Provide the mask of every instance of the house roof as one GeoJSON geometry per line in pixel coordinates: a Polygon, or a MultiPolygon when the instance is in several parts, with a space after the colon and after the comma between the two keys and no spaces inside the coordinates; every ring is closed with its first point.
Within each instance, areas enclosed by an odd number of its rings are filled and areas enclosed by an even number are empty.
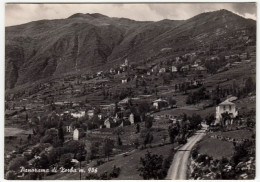
{"type": "Polygon", "coordinates": [[[219,104],[220,105],[236,105],[228,100],[225,100],[225,101],[219,104]]]}
{"type": "Polygon", "coordinates": [[[154,101],[153,100],[153,104],[155,102],[167,102],[167,101],[162,99],[158,99],[154,101]]]}
{"type": "Polygon", "coordinates": [[[181,69],[189,68],[189,65],[184,65],[186,66],[182,66],[181,69]]]}
{"type": "Polygon", "coordinates": [[[78,130],[79,133],[85,132],[83,128],[77,128],[72,131],[78,130]]]}
{"type": "Polygon", "coordinates": [[[139,66],[135,69],[142,70],[147,70],[148,68],[144,66],[139,66]]]}
{"type": "Polygon", "coordinates": [[[118,104],[124,104],[128,103],[130,99],[128,97],[118,102],[118,104]]]}

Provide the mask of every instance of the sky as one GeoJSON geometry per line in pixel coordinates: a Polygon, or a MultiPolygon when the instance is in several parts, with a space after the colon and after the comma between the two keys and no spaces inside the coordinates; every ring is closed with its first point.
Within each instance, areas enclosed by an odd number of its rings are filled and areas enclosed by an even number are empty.
{"type": "Polygon", "coordinates": [[[9,26],[16,25],[38,20],[47,19],[61,19],[66,18],[76,13],[100,13],[112,17],[122,17],[136,20],[141,21],[158,21],[163,19],[180,20],[184,20],[192,17],[203,12],[214,11],[222,9],[226,9],[246,18],[250,18],[256,20],[256,3],[245,3],[164,3],[156,4],[152,3],[140,4],[5,4],[5,26],[9,26]]]}

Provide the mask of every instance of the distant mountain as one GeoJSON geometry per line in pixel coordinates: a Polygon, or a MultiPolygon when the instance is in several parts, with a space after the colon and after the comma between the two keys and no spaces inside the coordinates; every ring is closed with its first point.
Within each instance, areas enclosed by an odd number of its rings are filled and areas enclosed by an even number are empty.
{"type": "Polygon", "coordinates": [[[256,31],[256,21],[250,19],[246,19],[226,10],[217,11],[200,14],[187,20],[164,20],[156,22],[146,21],[136,21],[124,18],[112,18],[97,13],[91,14],[86,14],[78,13],[71,16],[66,19],[46,20],[37,21],[15,26],[6,27],[5,31],[6,51],[5,59],[6,67],[6,88],[12,88],[18,85],[57,75],[74,72],[78,69],[85,70],[91,70],[92,66],[110,65],[113,61],[122,59],[127,56],[129,60],[135,62],[159,54],[162,48],[182,49],[195,48],[208,44],[218,42],[223,45],[229,43],[227,37],[231,36],[240,30],[245,30],[250,37],[255,37],[256,31]]]}

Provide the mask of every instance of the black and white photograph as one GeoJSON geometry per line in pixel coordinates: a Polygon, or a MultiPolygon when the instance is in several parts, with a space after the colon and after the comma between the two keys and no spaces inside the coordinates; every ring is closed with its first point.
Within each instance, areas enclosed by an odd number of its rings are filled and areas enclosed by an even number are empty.
{"type": "Polygon", "coordinates": [[[257,2],[156,2],[36,2],[4,2],[3,47],[4,92],[3,131],[3,179],[8,180],[254,180],[256,176],[256,104],[257,2]]]}

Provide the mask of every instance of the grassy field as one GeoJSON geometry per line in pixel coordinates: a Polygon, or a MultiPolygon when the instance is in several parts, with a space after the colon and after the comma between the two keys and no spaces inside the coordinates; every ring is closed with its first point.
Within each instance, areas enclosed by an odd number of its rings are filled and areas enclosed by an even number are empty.
{"type": "MultiPolygon", "coordinates": [[[[162,155],[165,159],[169,154],[169,153],[173,147],[172,143],[167,145],[152,148],[148,148],[143,150],[135,150],[131,152],[126,155],[117,155],[113,157],[107,162],[97,167],[98,171],[98,175],[99,174],[106,172],[111,172],[114,165],[121,168],[121,170],[120,174],[118,178],[115,179],[120,180],[142,180],[142,178],[137,170],[139,167],[140,157],[144,157],[147,151],[147,150],[154,154],[162,155]]],[[[58,174],[51,176],[46,177],[45,179],[51,179],[68,180],[79,179],[79,174],[77,173],[67,173],[63,174],[58,174]]],[[[88,171],[88,167],[94,166],[94,162],[92,162],[86,167],[84,167],[85,171],[88,171]]],[[[84,180],[87,173],[86,173],[82,175],[84,180]]]]}
{"type": "Polygon", "coordinates": [[[185,113],[188,116],[190,116],[194,114],[198,114],[201,115],[202,118],[204,118],[208,115],[211,114],[215,114],[215,107],[212,107],[206,108],[203,110],[201,110],[193,106],[188,106],[190,107],[186,107],[174,109],[165,110],[158,112],[154,113],[155,116],[160,115],[171,114],[169,115],[179,116],[185,113]]]}
{"type": "Polygon", "coordinates": [[[217,135],[225,137],[229,137],[235,139],[251,139],[251,137],[253,133],[252,131],[246,130],[234,130],[236,131],[220,132],[216,132],[208,134],[210,135],[217,135]]]}
{"type": "Polygon", "coordinates": [[[224,157],[227,158],[231,158],[233,154],[234,150],[233,145],[231,142],[224,141],[218,140],[220,139],[211,138],[208,136],[206,136],[199,144],[198,142],[199,152],[201,154],[206,154],[213,157],[215,159],[220,159],[224,157]]]}
{"type": "Polygon", "coordinates": [[[221,139],[212,138],[209,136],[216,135],[225,137],[229,137],[235,139],[251,139],[253,132],[246,129],[242,129],[244,130],[239,130],[224,132],[217,132],[209,133],[202,141],[198,143],[199,151],[199,153],[204,154],[206,154],[213,157],[215,159],[220,159],[223,157],[229,158],[232,157],[234,150],[233,143],[231,142],[225,141],[219,140],[221,139]]]}
{"type": "Polygon", "coordinates": [[[235,102],[238,109],[240,113],[244,113],[245,111],[245,113],[251,110],[256,110],[256,97],[254,96],[250,96],[252,97],[247,97],[239,100],[235,102]]]}

